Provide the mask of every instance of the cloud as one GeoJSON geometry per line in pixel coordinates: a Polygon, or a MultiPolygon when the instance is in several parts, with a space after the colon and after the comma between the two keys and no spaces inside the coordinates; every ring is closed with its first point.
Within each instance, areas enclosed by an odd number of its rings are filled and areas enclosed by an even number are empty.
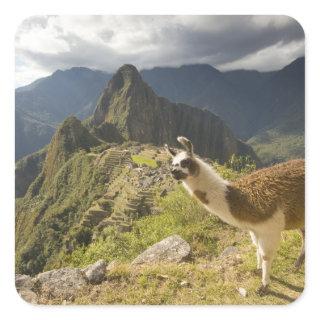
{"type": "Polygon", "coordinates": [[[304,55],[304,40],[297,41],[293,41],[285,45],[282,41],[280,41],[274,45],[268,47],[247,55],[244,57],[231,62],[224,63],[217,66],[221,71],[239,69],[251,69],[263,71],[271,71],[280,69],[297,58],[304,55]]]}
{"type": "Polygon", "coordinates": [[[158,66],[176,66],[193,63],[207,63],[225,70],[241,68],[254,68],[260,70],[272,70],[282,67],[304,53],[304,36],[303,31],[299,24],[291,18],[286,16],[34,16],[24,21],[19,28],[16,35],[16,59],[17,63],[16,76],[17,85],[23,85],[41,76],[50,74],[57,69],[66,69],[75,66],[83,66],[113,72],[124,63],[132,63],[140,69],[158,66]]]}

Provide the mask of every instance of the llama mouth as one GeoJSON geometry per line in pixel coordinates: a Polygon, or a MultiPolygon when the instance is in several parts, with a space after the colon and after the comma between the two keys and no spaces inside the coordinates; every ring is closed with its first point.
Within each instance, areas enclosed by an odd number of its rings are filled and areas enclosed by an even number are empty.
{"type": "Polygon", "coordinates": [[[175,180],[181,180],[186,179],[188,175],[185,173],[181,171],[176,170],[172,172],[172,175],[175,180]]]}

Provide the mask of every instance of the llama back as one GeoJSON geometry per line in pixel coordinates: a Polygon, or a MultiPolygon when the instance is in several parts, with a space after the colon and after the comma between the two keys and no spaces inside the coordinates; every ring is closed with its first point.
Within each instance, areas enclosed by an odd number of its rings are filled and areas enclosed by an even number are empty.
{"type": "Polygon", "coordinates": [[[304,160],[298,160],[293,160],[267,168],[261,169],[234,182],[229,184],[227,188],[227,199],[229,203],[231,214],[239,220],[246,221],[253,223],[260,223],[272,217],[277,210],[281,210],[285,216],[285,229],[294,229],[304,227],[305,186],[305,165],[304,160]]]}

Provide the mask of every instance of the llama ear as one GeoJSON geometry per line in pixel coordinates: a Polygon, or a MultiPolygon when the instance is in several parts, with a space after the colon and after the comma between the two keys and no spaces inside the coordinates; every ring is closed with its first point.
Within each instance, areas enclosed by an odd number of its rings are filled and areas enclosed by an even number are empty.
{"type": "Polygon", "coordinates": [[[178,142],[185,148],[188,154],[188,155],[192,157],[193,155],[193,146],[190,140],[185,137],[181,136],[177,137],[178,142]]]}
{"type": "Polygon", "coordinates": [[[177,153],[176,152],[175,150],[171,148],[166,144],[164,145],[165,149],[170,156],[175,157],[177,153]]]}

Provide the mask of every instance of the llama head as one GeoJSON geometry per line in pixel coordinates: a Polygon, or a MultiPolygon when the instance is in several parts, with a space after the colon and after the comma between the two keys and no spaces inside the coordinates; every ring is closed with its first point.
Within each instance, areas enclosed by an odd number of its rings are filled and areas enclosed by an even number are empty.
{"type": "Polygon", "coordinates": [[[171,155],[172,159],[171,172],[174,179],[179,180],[183,180],[189,177],[196,177],[199,173],[199,166],[194,156],[193,150],[193,146],[190,140],[181,136],[177,138],[177,139],[180,144],[184,147],[185,151],[176,152],[175,150],[171,148],[167,145],[165,145],[167,152],[171,155]]]}

